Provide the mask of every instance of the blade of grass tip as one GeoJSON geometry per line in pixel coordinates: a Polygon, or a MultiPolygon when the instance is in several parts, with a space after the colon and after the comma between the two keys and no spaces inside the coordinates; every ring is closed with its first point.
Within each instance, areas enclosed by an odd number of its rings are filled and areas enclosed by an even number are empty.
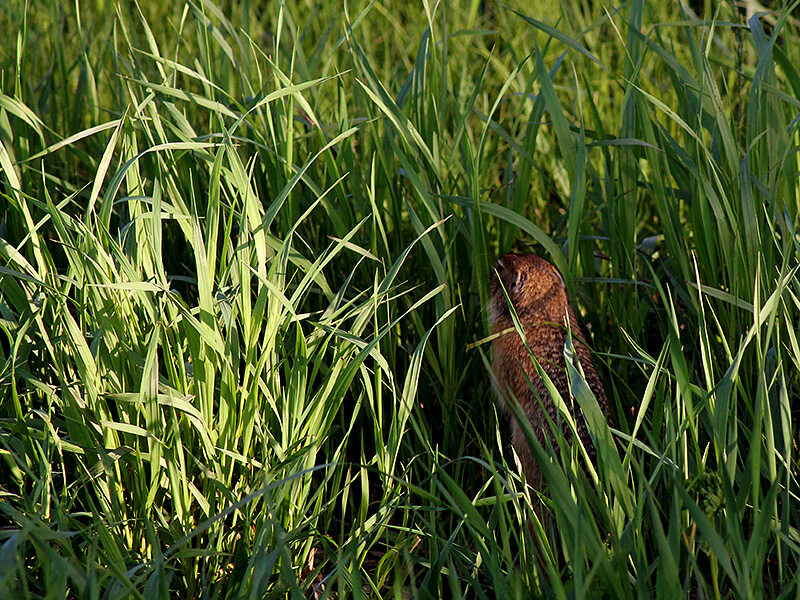
{"type": "Polygon", "coordinates": [[[75,352],[74,358],[81,384],[81,389],[89,395],[89,409],[94,411],[98,397],[99,375],[96,361],[86,341],[86,337],[74,319],[66,304],[66,299],[60,303],[60,313],[68,334],[67,340],[75,352]]]}
{"type": "MultiPolygon", "coordinates": [[[[263,225],[265,212],[262,203],[253,189],[251,183],[251,178],[238,152],[232,145],[226,144],[225,150],[231,175],[227,180],[230,186],[238,193],[241,203],[241,214],[239,226],[246,235],[245,239],[250,240],[255,250],[256,269],[260,276],[266,277],[266,265],[268,258],[273,254],[269,252],[266,236],[269,228],[263,225]]],[[[242,314],[246,323],[251,323],[250,306],[250,294],[241,294],[240,299],[242,306],[242,314]]],[[[243,244],[236,250],[242,254],[239,264],[249,266],[252,259],[246,257],[248,252],[243,244]]],[[[248,290],[249,273],[246,269],[240,268],[241,278],[239,283],[248,290]]],[[[276,212],[280,206],[276,206],[276,212]]]]}
{"type": "MultiPolygon", "coordinates": [[[[90,215],[93,213],[95,204],[99,197],[102,185],[108,172],[109,167],[124,123],[125,117],[119,120],[117,125],[113,130],[97,168],[95,176],[86,209],[85,216],[86,222],[89,222],[90,215]]],[[[108,230],[111,211],[111,202],[104,202],[102,206],[104,210],[100,221],[108,230]]]]}
{"type": "Polygon", "coordinates": [[[83,130],[59,141],[53,144],[33,155],[19,162],[20,164],[29,162],[52,154],[63,148],[74,144],[79,141],[107,130],[119,127],[121,123],[122,119],[115,119],[115,120],[83,130]]]}
{"type": "Polygon", "coordinates": [[[210,99],[202,95],[166,85],[149,82],[149,81],[132,77],[125,77],[129,82],[134,83],[155,93],[159,94],[187,102],[201,107],[207,109],[212,113],[218,115],[223,115],[233,120],[239,119],[240,115],[221,103],[210,99]]]}
{"type": "MultiPolygon", "coordinates": [[[[700,274],[696,255],[692,252],[692,259],[698,292],[698,328],[701,358],[701,364],[705,380],[705,389],[709,390],[713,389],[713,382],[714,370],[711,355],[712,350],[710,345],[709,330],[705,312],[705,303],[699,291],[700,287],[700,274]]],[[[713,404],[710,396],[709,403],[713,413],[713,404]]]]}
{"type": "Polygon", "coordinates": [[[450,218],[449,216],[432,224],[419,234],[404,250],[391,266],[382,280],[378,289],[378,294],[382,295],[389,291],[400,269],[408,256],[416,244],[425,237],[433,230],[438,228],[450,218]]]}
{"type": "MultiPolygon", "coordinates": [[[[159,405],[180,412],[186,419],[198,432],[204,444],[205,449],[209,456],[213,456],[214,450],[209,433],[202,421],[202,416],[196,407],[191,404],[192,396],[187,395],[183,396],[172,388],[167,388],[165,393],[158,393],[157,400],[159,405]]],[[[112,401],[120,403],[130,403],[134,404],[141,401],[139,393],[107,393],[103,396],[112,401]]]]}
{"type": "MultiPolygon", "coordinates": [[[[164,415],[159,406],[157,389],[158,383],[158,366],[156,358],[160,335],[160,329],[158,324],[151,334],[143,367],[142,376],[137,403],[142,405],[145,418],[147,436],[146,441],[148,450],[150,467],[150,479],[146,499],[147,505],[151,506],[162,487],[162,458],[165,459],[166,470],[168,474],[173,466],[169,456],[164,456],[165,449],[163,444],[165,424],[164,415]]],[[[172,488],[171,493],[175,502],[174,513],[185,524],[180,496],[174,497],[176,490],[172,488]]]]}
{"type": "MultiPolygon", "coordinates": [[[[217,273],[217,255],[219,227],[219,221],[221,210],[221,204],[220,200],[222,167],[227,149],[223,146],[218,148],[210,172],[209,198],[206,208],[205,220],[207,236],[207,243],[209,250],[207,261],[208,272],[212,274],[217,273]]],[[[160,253],[161,243],[161,218],[160,211],[156,214],[156,204],[160,205],[161,198],[154,193],[154,199],[153,231],[152,235],[154,245],[160,253]]],[[[157,262],[160,257],[156,256],[157,262]]]]}
{"type": "Polygon", "coordinates": [[[214,285],[215,275],[209,271],[208,253],[203,237],[203,233],[198,218],[192,219],[192,238],[191,245],[195,259],[199,301],[200,317],[200,321],[204,323],[211,328],[215,328],[212,294],[214,285]]]}
{"type": "Polygon", "coordinates": [[[4,239],[0,236],[0,255],[4,255],[7,259],[15,264],[22,271],[18,271],[4,267],[0,267],[0,273],[4,273],[44,287],[50,287],[42,281],[34,268],[17,249],[12,246],[4,239]]]}
{"type": "Polygon", "coordinates": [[[706,296],[712,297],[742,309],[751,313],[755,310],[752,304],[743,300],[729,293],[707,285],[699,283],[697,282],[687,282],[690,287],[693,287],[706,296]]]}
{"type": "MultiPolygon", "coordinates": [[[[45,279],[45,274],[47,271],[47,263],[45,262],[38,234],[32,218],[28,208],[27,202],[22,196],[20,180],[11,160],[7,150],[1,138],[0,140],[0,170],[5,173],[11,193],[23,215],[30,238],[33,251],[38,267],[38,272],[31,268],[31,273],[39,279],[45,279]]],[[[12,247],[0,238],[4,245],[8,248],[12,247]]],[[[14,248],[14,255],[22,257],[14,248]]],[[[23,259],[26,264],[30,265],[23,259]]]]}
{"type": "MultiPolygon", "coordinates": [[[[312,281],[317,283],[327,298],[333,299],[334,295],[330,289],[324,275],[324,268],[345,248],[358,252],[350,240],[359,232],[370,217],[366,216],[349,231],[343,238],[332,240],[334,243],[327,252],[320,256],[312,263],[300,266],[306,271],[298,284],[290,300],[291,306],[299,306],[301,297],[309,290],[312,281]]],[[[320,198],[308,209],[307,215],[322,198],[320,198]]],[[[341,179],[328,188],[328,191],[334,189],[341,179]]]]}
{"type": "MultiPolygon", "coordinates": [[[[106,218],[110,218],[110,211],[113,204],[113,200],[126,176],[127,171],[141,158],[146,155],[152,153],[157,153],[163,150],[171,151],[178,150],[198,150],[215,147],[218,144],[205,142],[168,142],[170,143],[157,144],[142,151],[122,164],[112,178],[108,185],[104,194],[103,205],[102,210],[109,213],[102,215],[106,218]]],[[[92,195],[93,194],[97,185],[97,194],[102,186],[102,180],[99,169],[93,185],[92,195]]],[[[108,160],[110,161],[113,148],[109,143],[105,151],[109,154],[108,160]]],[[[183,225],[183,220],[178,220],[179,224],[183,225]]],[[[118,134],[118,130],[116,130],[112,137],[118,134]]],[[[89,206],[87,206],[87,216],[89,213],[89,206]]],[[[106,228],[108,228],[108,224],[106,220],[106,228]]]]}
{"type": "Polygon", "coordinates": [[[558,40],[577,51],[584,56],[596,64],[608,74],[608,69],[603,65],[601,61],[597,58],[587,49],[573,38],[561,31],[543,22],[523,14],[501,1],[498,1],[499,4],[517,15],[529,24],[545,33],[549,36],[558,40]]]}
{"type": "MultiPolygon", "coordinates": [[[[250,114],[258,111],[263,107],[287,96],[291,96],[293,100],[298,102],[300,106],[312,123],[317,124],[318,120],[314,111],[302,94],[305,90],[319,86],[320,84],[341,76],[339,75],[321,78],[294,84],[281,72],[275,67],[276,73],[279,77],[282,87],[268,94],[262,99],[253,105],[248,111],[241,115],[228,131],[229,135],[233,136],[234,132],[246,118],[250,114]]],[[[288,164],[291,164],[291,160],[287,160],[288,164]]]]}
{"type": "MultiPolygon", "coordinates": [[[[0,92],[0,109],[4,109],[10,114],[18,118],[25,123],[36,132],[42,145],[45,143],[43,130],[46,126],[33,110],[16,98],[14,98],[0,92]]],[[[24,162],[30,161],[34,157],[25,158],[24,162]]]]}

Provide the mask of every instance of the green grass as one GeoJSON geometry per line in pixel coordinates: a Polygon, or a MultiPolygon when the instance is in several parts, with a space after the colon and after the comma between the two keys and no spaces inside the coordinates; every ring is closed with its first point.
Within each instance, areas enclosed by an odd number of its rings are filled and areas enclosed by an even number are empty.
{"type": "Polygon", "coordinates": [[[635,0],[616,6],[570,0],[530,3],[392,3],[118,2],[97,0],[53,6],[14,0],[0,8],[0,422],[0,598],[532,598],[794,598],[800,594],[800,510],[796,410],[799,387],[800,128],[800,26],[797,2],[750,16],[728,2],[679,5],[635,0]],[[573,363],[569,368],[574,397],[588,416],[599,455],[592,466],[577,449],[532,446],[548,483],[543,523],[535,517],[536,493],[524,485],[492,397],[486,326],[489,270],[498,252],[533,249],[558,266],[591,336],[614,415],[607,424],[573,363]]]}

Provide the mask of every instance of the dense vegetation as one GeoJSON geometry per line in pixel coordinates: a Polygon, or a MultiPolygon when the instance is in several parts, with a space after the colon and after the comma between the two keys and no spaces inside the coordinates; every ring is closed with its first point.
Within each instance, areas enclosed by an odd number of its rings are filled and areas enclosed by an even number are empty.
{"type": "Polygon", "coordinates": [[[616,6],[586,0],[444,3],[211,1],[42,3],[10,0],[0,13],[0,598],[496,598],[680,598],[797,597],[800,550],[797,428],[800,220],[800,30],[795,3],[759,13],[730,2],[680,4],[631,0],[616,6]],[[587,413],[599,453],[593,466],[579,448],[533,446],[548,482],[545,518],[539,523],[492,399],[485,308],[493,257],[508,250],[534,250],[558,266],[589,332],[615,416],[606,423],[576,369],[570,368],[574,399],[587,413]]]}

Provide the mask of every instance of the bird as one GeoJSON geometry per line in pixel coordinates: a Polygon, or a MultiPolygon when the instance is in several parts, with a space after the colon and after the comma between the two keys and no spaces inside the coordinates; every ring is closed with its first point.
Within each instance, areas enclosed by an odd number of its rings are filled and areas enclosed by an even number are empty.
{"type": "MultiPolygon", "coordinates": [[[[554,440],[547,416],[555,423],[560,423],[558,412],[530,356],[528,348],[550,379],[567,406],[571,406],[564,349],[568,331],[572,332],[573,346],[585,378],[606,418],[610,420],[609,405],[602,382],[596,371],[589,346],[570,304],[563,278],[557,269],[546,260],[532,253],[517,254],[509,253],[500,256],[490,274],[489,322],[492,336],[492,383],[501,407],[508,413],[509,402],[517,401],[539,442],[545,446],[545,439],[554,440]],[[519,319],[529,348],[514,327],[509,301],[519,319]]],[[[519,419],[510,418],[511,445],[520,459],[527,483],[541,493],[544,486],[542,474],[534,458],[519,419]]],[[[584,417],[573,412],[576,430],[590,457],[594,459],[594,447],[584,417]]],[[[564,435],[568,442],[572,439],[571,431],[564,424],[564,435]]]]}

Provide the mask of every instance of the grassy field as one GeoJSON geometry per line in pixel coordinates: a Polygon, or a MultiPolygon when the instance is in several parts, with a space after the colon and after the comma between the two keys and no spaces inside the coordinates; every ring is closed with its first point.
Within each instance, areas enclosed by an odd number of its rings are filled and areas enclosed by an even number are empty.
{"type": "Polygon", "coordinates": [[[8,2],[0,14],[0,598],[685,598],[800,598],[800,504],[798,432],[800,293],[800,14],[797,3],[744,9],[731,2],[521,2],[259,2],[244,0],[8,2]],[[586,410],[599,455],[592,465],[578,449],[533,446],[548,483],[544,523],[535,518],[536,492],[525,487],[492,396],[486,318],[490,268],[499,252],[534,250],[558,266],[589,333],[614,414],[610,423],[591,416],[596,403],[574,368],[571,372],[573,398],[586,410]]]}

